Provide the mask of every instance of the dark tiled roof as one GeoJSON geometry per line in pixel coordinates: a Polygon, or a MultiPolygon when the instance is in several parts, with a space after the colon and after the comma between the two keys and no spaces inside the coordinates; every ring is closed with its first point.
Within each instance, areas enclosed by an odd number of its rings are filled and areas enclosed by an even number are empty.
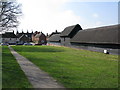
{"type": "Polygon", "coordinates": [[[29,36],[28,38],[25,34],[21,34],[23,35],[19,37],[19,40],[24,41],[29,41],[29,36]]]}
{"type": "Polygon", "coordinates": [[[2,34],[0,34],[0,38],[2,38],[2,34]]]}
{"type": "Polygon", "coordinates": [[[54,34],[50,37],[49,37],[48,41],[57,42],[61,41],[60,40],[60,34],[54,34]]]}
{"type": "Polygon", "coordinates": [[[28,37],[32,37],[32,34],[34,33],[17,33],[16,36],[19,37],[20,37],[24,34],[28,36],[28,37]]]}
{"type": "Polygon", "coordinates": [[[24,34],[20,33],[15,35],[18,37],[18,38],[22,36],[24,34]]]}
{"type": "Polygon", "coordinates": [[[99,43],[104,44],[118,44],[119,43],[120,44],[118,41],[118,25],[114,25],[110,26],[106,26],[104,27],[94,28],[88,29],[79,31],[71,40],[71,42],[78,43],[97,43],[101,44],[99,43]]]}
{"type": "Polygon", "coordinates": [[[4,34],[2,34],[2,38],[17,38],[17,36],[12,32],[7,32],[4,34]]]}
{"type": "Polygon", "coordinates": [[[36,33],[35,38],[38,38],[43,34],[41,33],[38,34],[37,35],[36,33]]]}
{"type": "Polygon", "coordinates": [[[33,37],[32,36],[33,33],[27,33],[25,34],[29,37],[33,37]]]}
{"type": "Polygon", "coordinates": [[[60,34],[62,32],[53,32],[49,35],[47,36],[50,37],[55,34],[60,34]]]}
{"type": "Polygon", "coordinates": [[[72,37],[80,30],[82,30],[81,26],[78,24],[76,25],[70,26],[65,28],[62,32],[60,36],[63,37],[72,37]]]}
{"type": "Polygon", "coordinates": [[[36,33],[35,38],[40,38],[41,36],[45,36],[45,34],[44,34],[41,32],[37,34],[36,33]]]}

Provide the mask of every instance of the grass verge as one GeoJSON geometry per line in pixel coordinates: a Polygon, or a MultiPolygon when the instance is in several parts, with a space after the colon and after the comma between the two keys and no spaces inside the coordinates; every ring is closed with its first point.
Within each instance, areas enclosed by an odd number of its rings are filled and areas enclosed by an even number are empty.
{"type": "Polygon", "coordinates": [[[53,77],[66,87],[69,88],[117,88],[118,86],[118,56],[116,55],[109,55],[97,52],[93,52],[85,50],[80,50],[69,48],[63,47],[45,46],[13,46],[14,49],[19,53],[27,58],[43,70],[47,72],[53,77]]]}
{"type": "Polygon", "coordinates": [[[32,86],[29,82],[24,73],[21,69],[17,62],[16,61],[16,60],[11,53],[7,46],[3,46],[2,49],[2,86],[3,90],[5,88],[32,88],[32,86]]]}

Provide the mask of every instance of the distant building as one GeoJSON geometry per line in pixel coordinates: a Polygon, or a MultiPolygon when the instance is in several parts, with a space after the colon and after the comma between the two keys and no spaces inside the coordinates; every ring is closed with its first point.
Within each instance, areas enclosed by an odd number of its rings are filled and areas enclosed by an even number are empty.
{"type": "Polygon", "coordinates": [[[45,34],[41,33],[43,32],[39,32],[35,31],[37,32],[33,33],[32,37],[32,41],[36,44],[41,45],[46,45],[47,43],[47,42],[45,34]]]}
{"type": "Polygon", "coordinates": [[[62,32],[58,32],[57,29],[54,33],[53,31],[50,35],[46,35],[48,36],[48,38],[55,34],[60,34],[62,32]]]}
{"type": "Polygon", "coordinates": [[[17,30],[16,36],[18,37],[19,41],[18,43],[22,43],[20,44],[25,43],[32,42],[32,36],[33,32],[29,33],[28,31],[25,33],[22,31],[20,34],[17,30]]]}
{"type": "Polygon", "coordinates": [[[25,34],[21,35],[18,39],[19,39],[18,45],[19,44],[29,43],[30,41],[29,37],[26,35],[25,34]]]}
{"type": "Polygon", "coordinates": [[[54,33],[53,31],[49,36],[48,34],[47,40],[47,44],[50,45],[61,45],[61,40],[60,36],[61,32],[58,32],[57,29],[54,33]]]}
{"type": "Polygon", "coordinates": [[[5,32],[4,34],[0,34],[2,35],[2,43],[5,44],[13,45],[17,43],[18,41],[18,37],[14,34],[14,30],[13,32],[5,32]]]}
{"type": "Polygon", "coordinates": [[[60,34],[54,34],[48,38],[48,40],[47,44],[50,45],[61,45],[61,41],[60,34]]]}

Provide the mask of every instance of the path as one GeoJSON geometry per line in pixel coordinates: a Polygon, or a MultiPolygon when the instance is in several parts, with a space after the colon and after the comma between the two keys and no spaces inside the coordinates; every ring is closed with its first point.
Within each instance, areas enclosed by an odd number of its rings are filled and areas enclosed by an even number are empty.
{"type": "Polygon", "coordinates": [[[11,51],[11,52],[16,59],[21,68],[24,72],[30,82],[33,86],[35,88],[64,88],[64,87],[56,82],[56,80],[55,80],[51,77],[45,72],[41,70],[35,65],[27,59],[19,54],[15,51],[14,51],[12,47],[9,46],[9,48],[11,51]]]}

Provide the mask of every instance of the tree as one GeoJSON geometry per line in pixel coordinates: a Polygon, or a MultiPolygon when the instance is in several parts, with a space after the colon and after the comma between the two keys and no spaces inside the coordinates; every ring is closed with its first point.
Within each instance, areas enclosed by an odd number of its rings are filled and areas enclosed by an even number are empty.
{"type": "Polygon", "coordinates": [[[19,4],[15,1],[14,2],[6,1],[4,2],[0,1],[0,32],[4,31],[9,30],[12,28],[16,28],[19,24],[18,17],[21,16],[22,12],[21,11],[21,5],[19,4]]]}

